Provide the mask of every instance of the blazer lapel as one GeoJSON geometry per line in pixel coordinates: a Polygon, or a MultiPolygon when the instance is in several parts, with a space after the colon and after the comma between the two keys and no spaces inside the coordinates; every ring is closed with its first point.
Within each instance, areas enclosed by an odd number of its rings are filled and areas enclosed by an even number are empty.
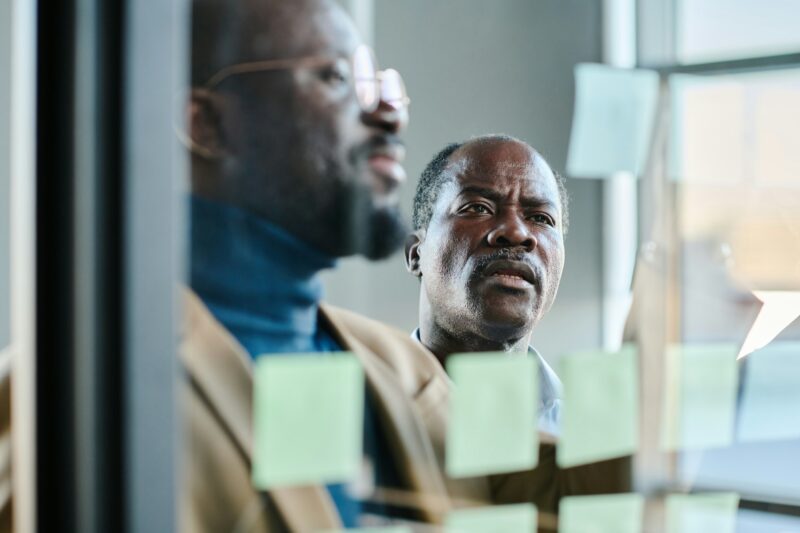
{"type": "MultiPolygon", "coordinates": [[[[226,425],[225,431],[249,467],[252,459],[253,430],[252,425],[252,362],[245,350],[213,316],[195,293],[187,289],[185,293],[183,331],[180,353],[180,357],[187,373],[218,413],[221,423],[226,425]]],[[[272,489],[268,493],[291,531],[302,532],[342,528],[341,522],[329,493],[321,485],[272,489]]]]}
{"type": "Polygon", "coordinates": [[[362,364],[368,383],[378,402],[378,411],[382,416],[389,439],[393,446],[392,453],[399,470],[407,479],[410,491],[406,496],[410,504],[419,509],[425,520],[440,524],[444,515],[452,506],[433,445],[422,421],[412,404],[413,392],[406,391],[392,368],[356,337],[343,322],[323,306],[320,313],[331,324],[343,343],[343,348],[355,354],[362,364]]]}

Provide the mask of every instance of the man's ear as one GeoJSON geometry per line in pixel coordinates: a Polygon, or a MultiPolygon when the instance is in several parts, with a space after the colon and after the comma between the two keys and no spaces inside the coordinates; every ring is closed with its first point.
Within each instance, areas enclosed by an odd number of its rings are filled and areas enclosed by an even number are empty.
{"type": "Polygon", "coordinates": [[[416,277],[421,278],[422,274],[420,266],[420,249],[425,237],[425,230],[419,230],[408,235],[406,239],[404,248],[405,254],[405,260],[407,271],[416,277]]]}
{"type": "Polygon", "coordinates": [[[222,124],[222,102],[217,94],[202,88],[192,88],[187,105],[187,122],[188,134],[186,139],[190,149],[196,154],[209,159],[218,159],[225,155],[227,147],[222,124]]]}

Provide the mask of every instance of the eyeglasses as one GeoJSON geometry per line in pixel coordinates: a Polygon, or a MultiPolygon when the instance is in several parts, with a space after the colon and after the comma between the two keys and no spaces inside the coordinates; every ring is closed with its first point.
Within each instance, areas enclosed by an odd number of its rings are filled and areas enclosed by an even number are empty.
{"type": "MultiPolygon", "coordinates": [[[[406,108],[410,103],[401,75],[394,69],[378,70],[374,52],[367,45],[359,45],[347,64],[350,70],[346,75],[353,87],[354,93],[362,111],[368,113],[376,111],[382,101],[398,109],[406,108]]],[[[332,65],[338,60],[328,57],[311,56],[291,59],[279,59],[242,63],[223,68],[211,77],[204,85],[207,89],[213,89],[230,76],[275,70],[301,68],[318,68],[332,65]]]]}

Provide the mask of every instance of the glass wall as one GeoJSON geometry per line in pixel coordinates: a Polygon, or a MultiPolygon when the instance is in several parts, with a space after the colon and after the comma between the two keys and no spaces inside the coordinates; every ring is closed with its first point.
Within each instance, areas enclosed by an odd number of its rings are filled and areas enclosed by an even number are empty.
{"type": "MultiPolygon", "coordinates": [[[[788,31],[781,33],[781,22],[797,16],[796,6],[775,2],[749,7],[747,3],[679,2],[666,6],[675,10],[674,27],[661,28],[672,37],[648,42],[647,21],[640,38],[651,62],[656,57],[677,59],[674,64],[661,64],[662,106],[653,155],[653,189],[645,188],[642,206],[650,241],[643,257],[658,261],[661,272],[637,287],[638,297],[656,304],[657,310],[639,310],[639,316],[663,328],[664,339],[651,352],[652,383],[667,383],[679,376],[695,380],[696,422],[684,411],[681,430],[698,438],[677,448],[675,456],[662,456],[661,486],[676,487],[691,494],[730,492],[740,497],[736,531],[777,531],[797,529],[799,489],[785,467],[798,457],[800,442],[796,424],[783,418],[793,409],[792,393],[798,378],[796,367],[800,355],[799,242],[800,173],[797,117],[800,88],[796,59],[790,53],[799,49],[788,31]],[[729,363],[703,374],[703,352],[710,361],[716,350],[729,363]],[[727,388],[727,409],[721,408],[722,390],[727,388]],[[646,290],[659,291],[657,297],[642,296],[646,290]],[[773,24],[761,24],[770,17],[782,20],[773,24]],[[669,353],[680,344],[682,356],[669,353]],[[728,425],[714,440],[712,433],[728,425]],[[655,376],[659,368],[665,373],[664,379],[655,376]]],[[[682,381],[680,392],[665,396],[660,410],[669,418],[684,409],[693,381],[682,381]]],[[[653,3],[640,2],[644,22],[655,8],[653,3]]]]}
{"type": "Polygon", "coordinates": [[[800,533],[800,254],[800,6],[793,1],[583,0],[292,0],[125,0],[0,3],[0,531],[389,532],[800,533]]]}

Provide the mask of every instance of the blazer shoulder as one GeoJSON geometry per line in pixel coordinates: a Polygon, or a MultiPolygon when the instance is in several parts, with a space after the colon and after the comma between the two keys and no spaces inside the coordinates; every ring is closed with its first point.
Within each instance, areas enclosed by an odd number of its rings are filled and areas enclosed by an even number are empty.
{"type": "Polygon", "coordinates": [[[350,310],[327,304],[321,304],[321,310],[324,316],[338,328],[345,326],[348,331],[353,334],[357,334],[361,337],[368,339],[373,335],[377,338],[391,338],[403,343],[409,340],[409,344],[414,342],[408,334],[397,328],[383,323],[350,310]]]}
{"type": "Polygon", "coordinates": [[[420,343],[410,337],[409,333],[354,312],[326,304],[320,306],[322,318],[330,325],[333,334],[339,338],[345,350],[366,350],[371,354],[390,366],[401,378],[405,383],[407,379],[416,383],[416,388],[437,376],[446,379],[446,373],[437,359],[420,343]]]}

